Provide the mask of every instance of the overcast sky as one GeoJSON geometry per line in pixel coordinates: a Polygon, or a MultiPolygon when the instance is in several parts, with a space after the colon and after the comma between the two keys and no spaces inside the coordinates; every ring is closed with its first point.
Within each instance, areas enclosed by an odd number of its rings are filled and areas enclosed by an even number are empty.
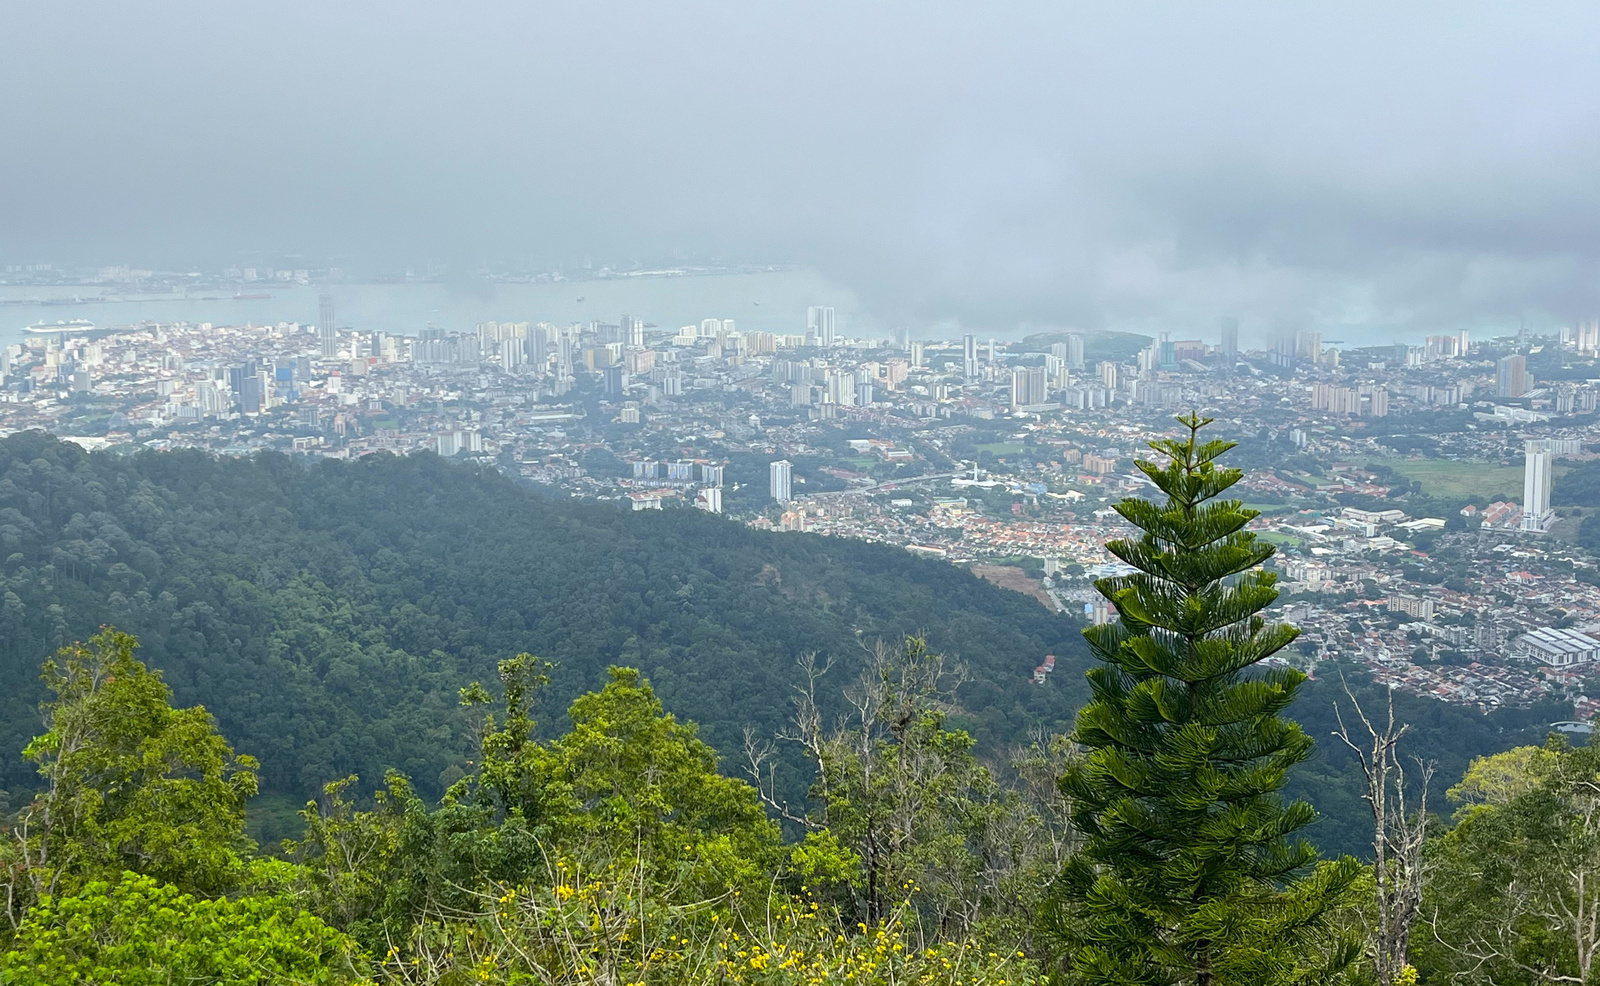
{"type": "Polygon", "coordinates": [[[223,265],[249,250],[349,256],[356,265],[522,258],[650,263],[669,256],[811,263],[855,290],[886,320],[1201,328],[1232,312],[1248,320],[1425,329],[1557,321],[1600,315],[1600,5],[1588,4],[1137,4],[861,2],[599,3],[78,3],[56,0],[0,7],[0,261],[223,265]]]}

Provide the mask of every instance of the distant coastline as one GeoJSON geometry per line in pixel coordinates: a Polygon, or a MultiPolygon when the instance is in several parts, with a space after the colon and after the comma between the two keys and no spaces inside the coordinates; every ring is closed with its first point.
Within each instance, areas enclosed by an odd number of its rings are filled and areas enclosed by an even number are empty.
{"type": "Polygon", "coordinates": [[[213,322],[219,324],[313,322],[319,317],[319,296],[332,294],[341,327],[411,335],[433,326],[461,332],[485,321],[615,322],[625,312],[662,326],[692,325],[706,318],[733,319],[745,328],[778,332],[803,331],[809,305],[833,305],[841,322],[864,334],[881,335],[890,330],[866,312],[853,291],[810,269],[767,267],[756,269],[684,268],[631,271],[600,270],[582,278],[509,276],[460,282],[448,278],[373,280],[358,282],[229,284],[194,286],[175,293],[117,293],[102,285],[0,285],[0,345],[34,336],[25,327],[61,321],[67,313],[100,327],[126,327],[148,322],[213,322]]]}

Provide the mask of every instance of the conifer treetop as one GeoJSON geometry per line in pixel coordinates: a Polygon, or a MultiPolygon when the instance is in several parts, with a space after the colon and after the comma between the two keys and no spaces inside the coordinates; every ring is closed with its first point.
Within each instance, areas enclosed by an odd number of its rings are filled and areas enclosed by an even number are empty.
{"type": "Polygon", "coordinates": [[[1135,571],[1097,581],[1096,587],[1116,608],[1119,620],[1083,631],[1100,665],[1087,673],[1093,698],[1079,713],[1075,739],[1088,753],[1060,779],[1086,843],[1068,862],[1052,895],[1050,921],[1071,982],[1237,984],[1326,982],[1351,959],[1350,948],[1327,930],[1328,915],[1344,901],[1360,870],[1354,859],[1318,866],[1317,852],[1297,834],[1316,817],[1306,802],[1284,803],[1278,795],[1291,768],[1310,756],[1313,743],[1299,725],[1282,717],[1306,676],[1292,666],[1253,668],[1294,640],[1298,631],[1262,615],[1277,596],[1276,576],[1260,567],[1275,550],[1246,528],[1258,513],[1222,496],[1243,474],[1215,462],[1236,443],[1199,439],[1210,420],[1191,413],[1178,419],[1188,435],[1149,443],[1167,463],[1137,463],[1166,500],[1124,499],[1115,508],[1141,534],[1106,545],[1135,571]]]}

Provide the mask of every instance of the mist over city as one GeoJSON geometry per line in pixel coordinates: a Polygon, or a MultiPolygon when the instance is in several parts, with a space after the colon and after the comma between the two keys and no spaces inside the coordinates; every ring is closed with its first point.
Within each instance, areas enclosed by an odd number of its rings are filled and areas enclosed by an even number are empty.
{"type": "Polygon", "coordinates": [[[1560,323],[1596,308],[1600,68],[1590,54],[1600,15],[1587,6],[1393,5],[926,4],[286,4],[252,8],[176,2],[153,10],[103,2],[14,8],[0,42],[0,77],[13,97],[0,112],[12,149],[0,166],[3,261],[186,270],[272,264],[285,253],[367,274],[438,265],[466,283],[483,267],[663,266],[687,262],[804,264],[856,292],[884,323],[1010,331],[1022,326],[1191,330],[1230,315],[1264,327],[1283,321],[1377,336],[1560,323]]]}

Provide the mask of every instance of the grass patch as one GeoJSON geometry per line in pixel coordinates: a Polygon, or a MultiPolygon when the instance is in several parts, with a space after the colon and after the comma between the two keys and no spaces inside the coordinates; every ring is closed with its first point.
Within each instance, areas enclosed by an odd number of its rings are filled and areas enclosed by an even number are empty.
{"type": "Polygon", "coordinates": [[[1303,546],[1305,542],[1301,537],[1274,531],[1256,532],[1256,537],[1260,540],[1281,547],[1291,547],[1298,548],[1303,546]]]}
{"type": "Polygon", "coordinates": [[[277,792],[261,792],[246,803],[246,831],[266,853],[277,854],[284,839],[300,839],[304,837],[305,825],[298,812],[305,807],[306,798],[277,792]]]}
{"type": "MultiPolygon", "coordinates": [[[[1510,499],[1520,501],[1523,490],[1524,472],[1521,465],[1505,466],[1485,462],[1435,459],[1382,461],[1398,474],[1421,484],[1424,492],[1433,497],[1444,499],[1467,499],[1477,497],[1489,500],[1510,499]]],[[[1553,472],[1558,477],[1566,471],[1566,466],[1557,466],[1553,472]]]]}
{"type": "Polygon", "coordinates": [[[1288,504],[1254,503],[1245,502],[1242,507],[1257,511],[1264,516],[1292,513],[1299,509],[1295,506],[1288,504]]]}

